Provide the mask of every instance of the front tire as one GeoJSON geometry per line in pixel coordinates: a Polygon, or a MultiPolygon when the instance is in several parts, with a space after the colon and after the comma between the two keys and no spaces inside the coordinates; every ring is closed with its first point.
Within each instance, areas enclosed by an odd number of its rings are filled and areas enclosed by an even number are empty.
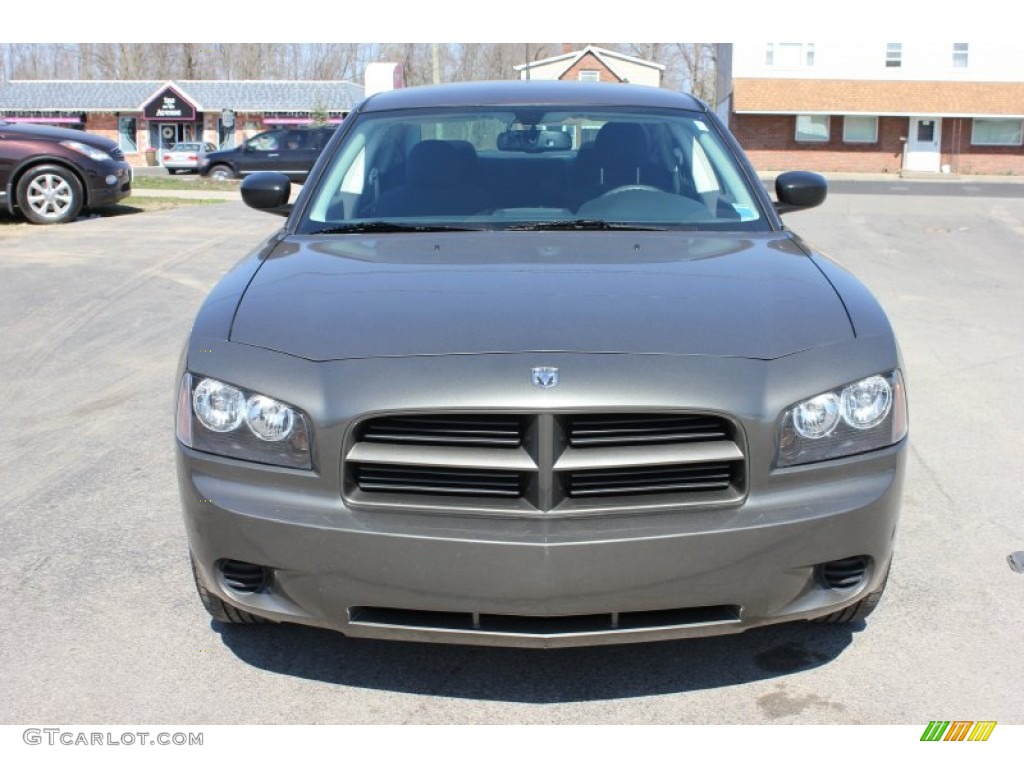
{"type": "Polygon", "coordinates": [[[227,165],[219,164],[221,165],[216,165],[209,171],[208,176],[210,178],[219,181],[232,180],[236,177],[232,169],[227,165]]]}
{"type": "Polygon", "coordinates": [[[74,220],[80,213],[84,203],[84,194],[82,186],[75,174],[62,166],[52,165],[44,165],[29,169],[20,179],[16,189],[16,199],[18,207],[26,219],[35,224],[59,224],[74,220]]]}
{"type": "Polygon", "coordinates": [[[193,578],[198,595],[205,608],[212,618],[222,623],[229,624],[256,624],[269,623],[268,620],[237,608],[225,602],[211,592],[199,574],[194,557],[190,555],[193,578]]]}

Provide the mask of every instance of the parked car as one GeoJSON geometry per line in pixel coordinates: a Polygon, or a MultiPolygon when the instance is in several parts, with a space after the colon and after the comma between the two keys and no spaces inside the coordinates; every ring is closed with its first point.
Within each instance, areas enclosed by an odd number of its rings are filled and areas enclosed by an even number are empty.
{"type": "Polygon", "coordinates": [[[216,147],[211,142],[178,142],[174,147],[161,151],[162,165],[173,175],[181,171],[198,173],[205,163],[208,154],[216,151],[216,147]]]}
{"type": "Polygon", "coordinates": [[[285,174],[292,180],[300,183],[305,180],[321,152],[335,131],[333,126],[312,128],[285,128],[273,129],[256,135],[237,147],[208,153],[201,171],[202,175],[217,179],[230,179],[243,177],[258,171],[273,171],[285,174]]]}
{"type": "Polygon", "coordinates": [[[0,204],[11,214],[19,213],[32,223],[41,224],[63,223],[75,219],[83,209],[98,209],[115,204],[131,193],[132,170],[115,141],[82,131],[0,121],[0,204]]]}
{"type": "Polygon", "coordinates": [[[349,116],[293,204],[285,175],[258,173],[242,181],[241,196],[251,207],[287,217],[282,228],[223,278],[198,312],[177,373],[177,468],[196,586],[207,611],[221,623],[295,622],[371,638],[542,647],[633,642],[722,634],[788,621],[856,622],[869,615],[882,596],[892,559],[907,449],[908,419],[903,367],[894,334],[880,305],[856,278],[784,227],[779,214],[811,208],[827,197],[824,178],[799,170],[778,176],[774,203],[723,122],[704,103],[683,94],[643,86],[523,81],[412,88],[373,95],[349,116]]]}

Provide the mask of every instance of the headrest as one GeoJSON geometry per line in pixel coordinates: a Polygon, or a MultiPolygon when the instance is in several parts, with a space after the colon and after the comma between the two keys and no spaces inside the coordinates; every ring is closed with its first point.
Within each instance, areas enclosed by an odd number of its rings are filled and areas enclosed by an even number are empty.
{"type": "Polygon", "coordinates": [[[639,166],[648,159],[647,135],[641,124],[610,122],[601,127],[594,142],[594,156],[598,163],[622,166],[626,165],[639,166]]]}
{"type": "Polygon", "coordinates": [[[413,146],[408,156],[407,177],[411,185],[421,187],[434,187],[451,186],[460,182],[460,165],[459,152],[449,142],[441,140],[424,140],[413,146]]]}
{"type": "Polygon", "coordinates": [[[463,173],[462,180],[465,180],[474,169],[478,159],[477,151],[472,143],[466,140],[448,140],[447,143],[451,144],[456,150],[459,157],[459,168],[463,173]]]}

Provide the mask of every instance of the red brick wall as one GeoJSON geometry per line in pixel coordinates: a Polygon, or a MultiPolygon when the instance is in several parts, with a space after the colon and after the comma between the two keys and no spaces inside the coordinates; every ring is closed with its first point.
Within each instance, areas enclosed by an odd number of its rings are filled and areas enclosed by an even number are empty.
{"type": "Polygon", "coordinates": [[[1024,147],[998,146],[971,146],[972,120],[964,118],[947,118],[942,121],[942,164],[949,164],[953,173],[972,175],[1024,175],[1024,147]]]}
{"type": "MultiPolygon", "coordinates": [[[[799,169],[826,172],[898,173],[902,166],[903,138],[908,135],[908,117],[880,117],[877,144],[849,144],[842,141],[843,119],[841,115],[831,116],[829,141],[820,143],[797,142],[794,137],[796,116],[790,115],[765,115],[733,114],[731,118],[731,129],[758,171],[772,171],[799,169]]],[[[1024,147],[979,147],[970,145],[971,119],[945,118],[942,123],[942,165],[949,165],[953,173],[972,174],[1024,175],[1024,147]]]]}

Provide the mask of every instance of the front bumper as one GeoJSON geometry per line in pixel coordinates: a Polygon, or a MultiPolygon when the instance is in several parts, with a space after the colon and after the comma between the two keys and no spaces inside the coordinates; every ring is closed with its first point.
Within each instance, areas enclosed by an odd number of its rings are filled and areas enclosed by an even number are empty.
{"type": "MultiPolygon", "coordinates": [[[[822,616],[849,606],[880,587],[891,558],[900,505],[906,442],[858,456],[781,470],[772,469],[764,448],[775,440],[775,421],[781,406],[798,398],[784,386],[767,398],[763,385],[786,368],[808,366],[808,374],[793,386],[813,393],[816,378],[836,375],[810,361],[642,360],[653,381],[690,382],[687,406],[740,414],[750,453],[747,495],[735,503],[578,514],[494,514],[409,507],[389,509],[351,503],[342,492],[341,449],[351,417],[375,411],[354,393],[381,398],[397,409],[438,409],[452,404],[428,401],[436,383],[466,380],[450,367],[479,364],[457,359],[442,372],[415,371],[416,361],[400,360],[308,365],[309,371],[284,373],[295,361],[282,361],[280,387],[272,364],[260,367],[272,394],[304,408],[313,420],[317,451],[315,471],[279,469],[208,455],[177,445],[178,475],[189,539],[201,578],[217,596],[238,608],[274,620],[330,628],[351,636],[469,644],[550,647],[635,642],[734,633],[759,626],[822,616]],[[256,592],[241,592],[226,585],[220,566],[226,559],[265,567],[268,582],[256,592]],[[831,588],[822,582],[820,565],[853,557],[864,558],[864,576],[851,587],[831,588]],[[319,392],[351,391],[349,419],[329,411],[340,406],[320,394],[285,391],[284,378],[304,381],[319,392]],[[686,377],[659,375],[658,367],[686,368],[686,377]],[[698,386],[703,377],[728,384],[698,386]],[[722,379],[723,365],[734,374],[722,379]]],[[[605,382],[598,390],[582,393],[505,392],[503,407],[534,408],[528,401],[541,396],[551,408],[619,408],[635,368],[620,381],[599,355],[570,361],[580,376],[588,366],[602,371],[605,382]]],[[[211,369],[208,374],[251,385],[242,358],[256,353],[198,340],[223,360],[237,352],[232,376],[211,369]]],[[[653,389],[631,397],[633,408],[672,407],[668,394],[653,389]]],[[[500,383],[525,363],[510,354],[492,362],[491,376],[500,383]]],[[[460,398],[464,408],[500,401],[484,381],[478,392],[460,398]]]]}
{"type": "Polygon", "coordinates": [[[113,205],[131,194],[132,168],[127,162],[119,161],[95,163],[87,169],[86,177],[88,208],[101,208],[113,205]]]}
{"type": "Polygon", "coordinates": [[[733,633],[758,626],[825,615],[853,603],[879,587],[891,556],[903,473],[902,445],[861,460],[857,478],[820,483],[802,490],[752,498],[739,510],[611,517],[598,520],[495,520],[355,512],[344,508],[339,499],[314,498],[279,487],[268,499],[239,474],[229,478],[206,472],[215,463],[180,448],[181,485],[192,549],[204,578],[218,596],[239,608],[271,619],[329,628],[351,636],[461,643],[547,647],[632,642],[733,633]],[[216,565],[226,558],[271,568],[270,584],[258,593],[246,594],[227,588],[216,565]],[[828,589],[819,582],[815,565],[857,555],[869,558],[866,577],[853,589],[828,589]],[[516,623],[514,617],[579,617],[578,621],[516,623]],[[635,614],[616,627],[613,614],[635,614]],[[663,617],[639,615],[664,611],[663,617]]]}

